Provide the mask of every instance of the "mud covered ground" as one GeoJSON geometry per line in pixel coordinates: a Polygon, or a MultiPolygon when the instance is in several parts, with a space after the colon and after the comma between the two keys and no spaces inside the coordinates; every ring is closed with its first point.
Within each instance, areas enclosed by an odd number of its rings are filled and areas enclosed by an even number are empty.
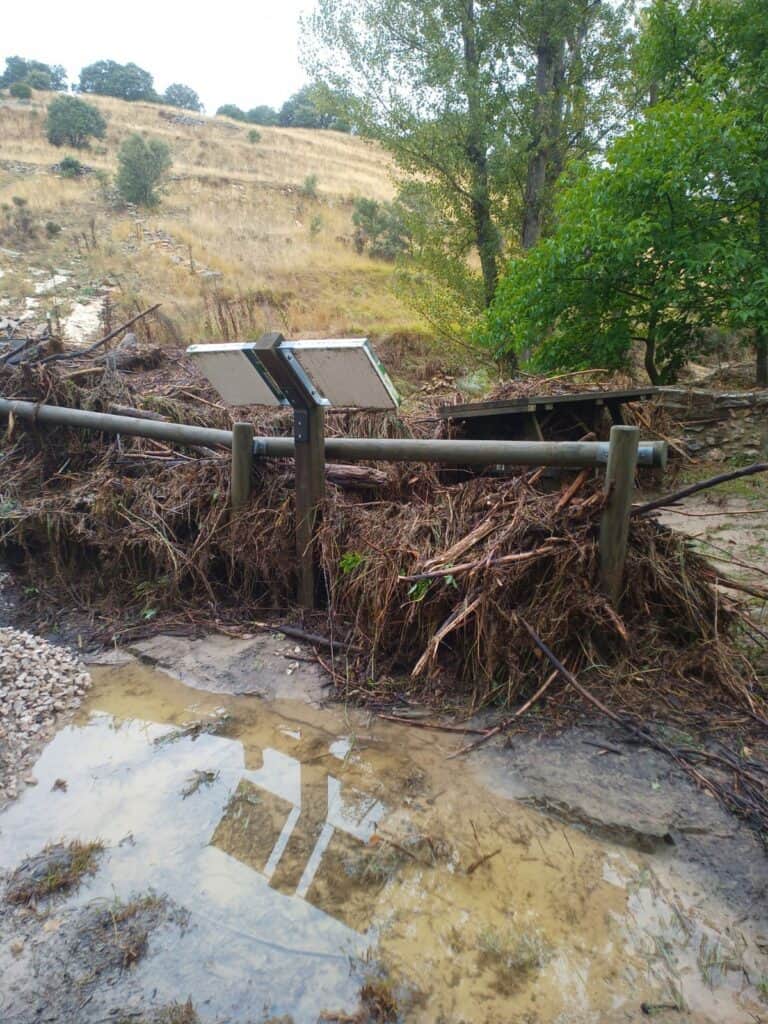
{"type": "Polygon", "coordinates": [[[17,1024],[38,1021],[161,1021],[192,1009],[202,1024],[229,1022],[362,1020],[568,1022],[670,1020],[749,1022],[765,1020],[768,971],[768,864],[755,837],[659,758],[591,725],[556,736],[526,733],[460,761],[451,758],[463,737],[389,722],[326,702],[316,667],[296,659],[296,646],[277,639],[183,641],[158,637],[89,666],[95,680],[86,704],[43,751],[34,769],[38,782],[0,816],[0,866],[9,881],[25,858],[41,856],[49,844],[101,841],[94,869],[73,886],[29,902],[0,904],[0,1019],[17,1024]],[[379,985],[376,1005],[360,996],[379,985]]]}

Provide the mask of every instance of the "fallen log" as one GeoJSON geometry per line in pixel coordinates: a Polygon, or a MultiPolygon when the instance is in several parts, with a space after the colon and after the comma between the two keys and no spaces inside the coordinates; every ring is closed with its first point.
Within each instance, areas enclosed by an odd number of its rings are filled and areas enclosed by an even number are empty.
{"type": "Polygon", "coordinates": [[[688,486],[678,491],[644,504],[633,507],[630,511],[631,516],[645,514],[660,508],[672,505],[683,499],[701,491],[712,488],[728,481],[768,471],[768,462],[762,462],[753,464],[747,467],[718,475],[688,486]]]}

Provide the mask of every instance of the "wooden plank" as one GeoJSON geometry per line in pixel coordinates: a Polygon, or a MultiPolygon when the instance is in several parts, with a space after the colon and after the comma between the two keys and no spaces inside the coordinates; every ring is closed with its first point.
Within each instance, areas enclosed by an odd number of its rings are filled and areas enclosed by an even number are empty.
{"type": "Polygon", "coordinates": [[[314,406],[304,409],[294,408],[295,470],[296,510],[296,539],[299,570],[298,597],[299,605],[310,610],[316,606],[315,566],[317,562],[316,543],[316,531],[319,515],[319,507],[323,499],[325,486],[324,439],[324,411],[322,406],[314,406]]]}
{"type": "Polygon", "coordinates": [[[233,424],[232,439],[231,472],[231,511],[236,512],[246,506],[250,498],[254,432],[252,424],[243,422],[233,424]]]}
{"type": "Polygon", "coordinates": [[[646,399],[655,395],[658,389],[654,387],[649,388],[585,392],[557,395],[532,396],[494,401],[442,406],[439,411],[441,417],[445,419],[458,419],[532,411],[541,406],[547,407],[556,405],[589,403],[594,404],[610,401],[626,402],[646,399]]]}
{"type": "Polygon", "coordinates": [[[543,441],[544,438],[538,418],[535,412],[526,413],[524,424],[525,439],[535,441],[543,441]]]}
{"type": "Polygon", "coordinates": [[[600,578],[601,585],[614,607],[618,607],[623,587],[631,505],[633,497],[639,440],[639,427],[614,425],[611,429],[608,461],[606,469],[605,488],[608,500],[602,516],[599,536],[600,578]]]}

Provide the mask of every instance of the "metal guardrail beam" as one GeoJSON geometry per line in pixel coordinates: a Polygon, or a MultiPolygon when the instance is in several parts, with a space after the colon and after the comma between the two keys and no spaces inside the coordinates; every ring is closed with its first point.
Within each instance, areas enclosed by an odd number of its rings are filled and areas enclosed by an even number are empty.
{"type": "MultiPolygon", "coordinates": [[[[326,437],[324,451],[326,461],[405,461],[439,463],[447,465],[528,465],[576,468],[606,466],[608,461],[609,444],[605,442],[562,442],[528,441],[334,438],[326,437]]],[[[232,431],[149,420],[9,399],[0,399],[0,416],[12,414],[18,418],[46,425],[59,425],[156,439],[184,445],[219,445],[232,448],[232,431]]],[[[253,443],[254,456],[278,458],[294,458],[294,439],[290,437],[255,437],[253,443]]],[[[638,465],[663,468],[668,460],[666,442],[641,442],[638,451],[638,465]]]]}

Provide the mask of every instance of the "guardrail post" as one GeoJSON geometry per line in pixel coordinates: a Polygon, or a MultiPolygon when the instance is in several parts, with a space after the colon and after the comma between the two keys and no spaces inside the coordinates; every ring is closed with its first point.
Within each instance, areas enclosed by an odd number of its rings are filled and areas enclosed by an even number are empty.
{"type": "Polygon", "coordinates": [[[231,507],[233,512],[237,512],[247,504],[250,497],[254,431],[251,423],[240,422],[233,424],[232,437],[231,480],[231,507]]]}
{"type": "Polygon", "coordinates": [[[606,470],[605,489],[608,499],[601,520],[599,543],[600,569],[600,583],[613,605],[617,607],[622,592],[629,527],[630,511],[633,494],[639,442],[639,431],[637,427],[616,425],[611,428],[609,451],[606,470]]]}
{"type": "Polygon", "coordinates": [[[325,486],[324,427],[324,410],[321,405],[308,405],[303,408],[294,407],[295,472],[296,536],[299,567],[298,600],[301,607],[312,610],[316,606],[317,592],[315,572],[318,557],[316,531],[325,486]]]}

